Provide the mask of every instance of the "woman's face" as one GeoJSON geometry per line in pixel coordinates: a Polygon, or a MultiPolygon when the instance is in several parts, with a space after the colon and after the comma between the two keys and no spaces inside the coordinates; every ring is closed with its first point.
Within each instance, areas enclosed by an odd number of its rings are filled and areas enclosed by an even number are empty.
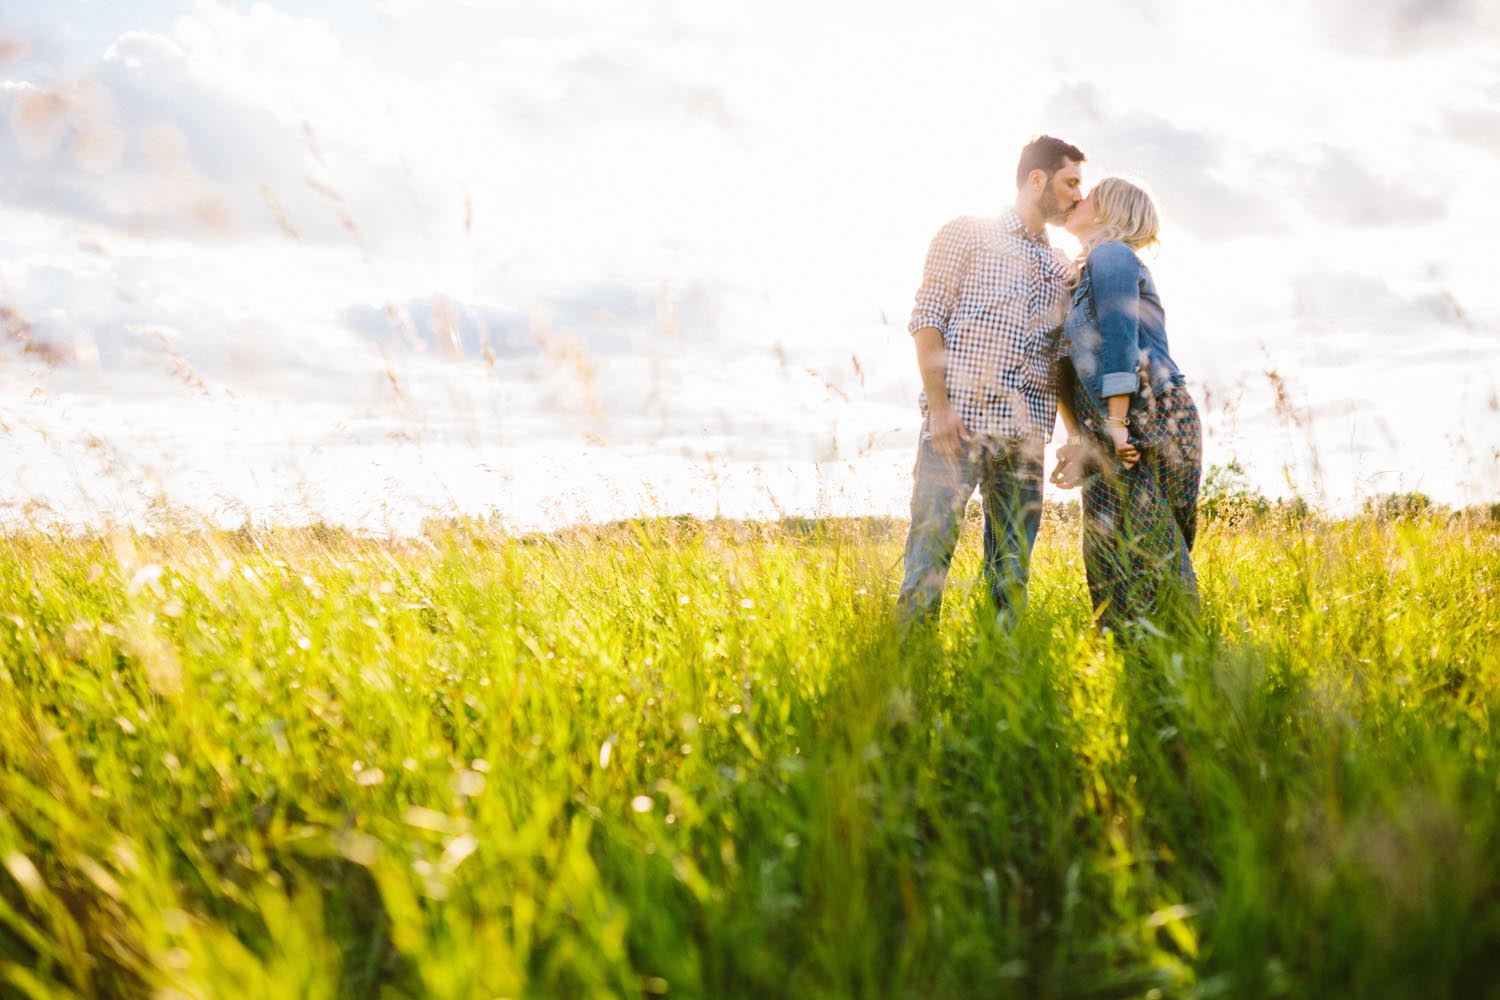
{"type": "Polygon", "coordinates": [[[1085,198],[1077,203],[1065,219],[1064,228],[1076,238],[1083,241],[1097,226],[1095,201],[1092,190],[1085,198]]]}

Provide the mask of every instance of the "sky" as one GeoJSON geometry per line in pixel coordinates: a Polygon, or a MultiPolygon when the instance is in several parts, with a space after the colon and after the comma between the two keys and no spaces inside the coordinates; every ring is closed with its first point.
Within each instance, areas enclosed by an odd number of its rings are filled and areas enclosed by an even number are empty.
{"type": "Polygon", "coordinates": [[[3,1],[0,8],[0,431],[10,474],[0,486],[0,520],[139,521],[168,504],[228,523],[322,520],[409,531],[426,516],[485,513],[518,530],[652,513],[746,516],[905,513],[919,422],[917,369],[906,325],[928,241],[953,216],[999,214],[1013,201],[1015,158],[1031,134],[1058,134],[1086,151],[1085,182],[1125,173],[1150,187],[1165,223],[1161,249],[1146,255],[1167,308],[1169,342],[1205,417],[1207,463],[1239,463],[1254,488],[1343,511],[1380,492],[1419,490],[1453,505],[1500,500],[1500,292],[1490,247],[1500,216],[1500,6],[1492,0],[1278,0],[1251,7],[1154,0],[1062,5],[956,3],[509,0],[3,1]]]}

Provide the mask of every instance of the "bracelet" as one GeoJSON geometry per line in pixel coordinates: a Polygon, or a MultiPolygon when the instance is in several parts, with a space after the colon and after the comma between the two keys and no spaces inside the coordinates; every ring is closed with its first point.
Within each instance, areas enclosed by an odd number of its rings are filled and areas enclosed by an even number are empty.
{"type": "Polygon", "coordinates": [[[1108,428],[1124,428],[1128,426],[1126,418],[1106,418],[1103,425],[1108,428]]]}

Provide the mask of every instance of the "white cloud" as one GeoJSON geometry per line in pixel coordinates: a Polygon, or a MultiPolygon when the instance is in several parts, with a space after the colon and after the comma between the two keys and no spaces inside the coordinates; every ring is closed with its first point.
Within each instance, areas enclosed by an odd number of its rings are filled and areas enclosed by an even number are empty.
{"type": "Polygon", "coordinates": [[[1241,142],[1208,131],[1175,125],[1151,111],[1120,109],[1105,88],[1091,84],[1074,82],[1061,85],[1047,101],[1047,114],[1063,135],[1075,135],[1092,163],[1103,164],[1105,170],[1136,175],[1150,186],[1174,224],[1216,241],[1286,232],[1289,226],[1273,185],[1242,183],[1249,152],[1241,142]]]}
{"type": "Polygon", "coordinates": [[[1435,327],[1457,326],[1462,318],[1455,312],[1453,303],[1438,288],[1430,286],[1413,294],[1403,294],[1375,275],[1349,272],[1315,272],[1299,275],[1295,282],[1297,318],[1319,329],[1359,335],[1361,342],[1375,345],[1376,338],[1401,337],[1419,340],[1435,327]]]}
{"type": "Polygon", "coordinates": [[[142,31],[122,36],[82,83],[53,89],[10,89],[3,97],[5,112],[18,143],[0,146],[0,184],[11,203],[141,236],[174,236],[210,242],[273,233],[277,225],[263,192],[276,190],[297,212],[308,237],[335,235],[336,226],[318,221],[331,215],[307,189],[305,177],[314,160],[295,128],[263,107],[221,89],[170,39],[142,31]]]}
{"type": "MultiPolygon", "coordinates": [[[[1091,170],[1137,172],[1158,192],[1170,229],[1157,269],[1179,358],[1213,403],[1217,455],[1237,446],[1264,456],[1263,484],[1280,482],[1275,419],[1260,370],[1275,363],[1305,377],[1316,425],[1394,418],[1391,401],[1356,386],[1400,363],[1467,379],[1470,345],[1500,317],[1500,300],[1472,236],[1500,224],[1476,193],[1497,181],[1484,88],[1495,81],[1493,58],[1457,35],[1458,23],[1481,24],[1470,3],[1443,4],[1398,61],[1381,57],[1384,27],[1350,49],[1330,44],[1300,5],[1234,10],[1163,0],[1084,11],[1066,33],[1047,12],[936,2],[920,12],[879,4],[491,4],[467,0],[357,8],[322,0],[292,6],[203,1],[87,20],[71,5],[0,86],[5,121],[16,122],[21,95],[58,95],[33,107],[16,143],[0,144],[0,291],[47,339],[94,345],[99,374],[45,372],[7,348],[8,371],[42,378],[76,415],[141,428],[131,439],[191,440],[200,485],[213,479],[214,435],[233,435],[264,503],[293,482],[269,469],[320,447],[340,460],[309,464],[327,502],[374,503],[320,477],[342,475],[375,491],[360,462],[388,476],[436,476],[443,461],[481,497],[486,479],[463,471],[476,448],[495,469],[514,461],[513,497],[540,495],[522,482],[538,451],[556,453],[556,492],[657,465],[661,482],[681,485],[708,461],[812,469],[811,463],[894,461],[880,495],[900,496],[915,428],[917,376],[904,326],[926,241],[946,217],[1005,206],[1017,148],[1036,129],[1063,135],[1089,151],[1091,170]],[[210,385],[205,397],[183,382],[168,347],[210,385]],[[1454,158],[1464,176],[1450,185],[1432,158],[1454,158]],[[1221,402],[1243,393],[1239,430],[1221,402]]],[[[1424,441],[1457,415],[1402,417],[1424,441]]],[[[44,418],[18,390],[3,412],[44,418]]],[[[1384,3],[1378,18],[1394,24],[1412,4],[1384,3]]]]}
{"type": "Polygon", "coordinates": [[[1322,0],[1314,9],[1331,45],[1367,56],[1403,56],[1425,51],[1491,44],[1500,36],[1500,11],[1485,0],[1322,0]]]}
{"type": "Polygon", "coordinates": [[[1404,229],[1429,223],[1446,211],[1446,201],[1434,186],[1439,180],[1421,175],[1411,175],[1398,179],[1383,177],[1348,149],[1322,148],[1309,157],[1275,152],[1266,157],[1269,173],[1295,195],[1305,216],[1319,223],[1345,226],[1354,229],[1404,229]]]}

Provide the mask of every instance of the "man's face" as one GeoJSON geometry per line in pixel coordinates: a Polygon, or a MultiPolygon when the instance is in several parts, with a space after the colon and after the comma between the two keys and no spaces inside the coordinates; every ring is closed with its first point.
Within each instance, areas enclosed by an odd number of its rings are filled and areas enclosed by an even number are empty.
{"type": "Polygon", "coordinates": [[[1081,162],[1068,160],[1063,167],[1056,171],[1044,188],[1039,199],[1039,208],[1046,222],[1055,225],[1062,224],[1074,207],[1082,200],[1081,183],[1081,162]]]}

